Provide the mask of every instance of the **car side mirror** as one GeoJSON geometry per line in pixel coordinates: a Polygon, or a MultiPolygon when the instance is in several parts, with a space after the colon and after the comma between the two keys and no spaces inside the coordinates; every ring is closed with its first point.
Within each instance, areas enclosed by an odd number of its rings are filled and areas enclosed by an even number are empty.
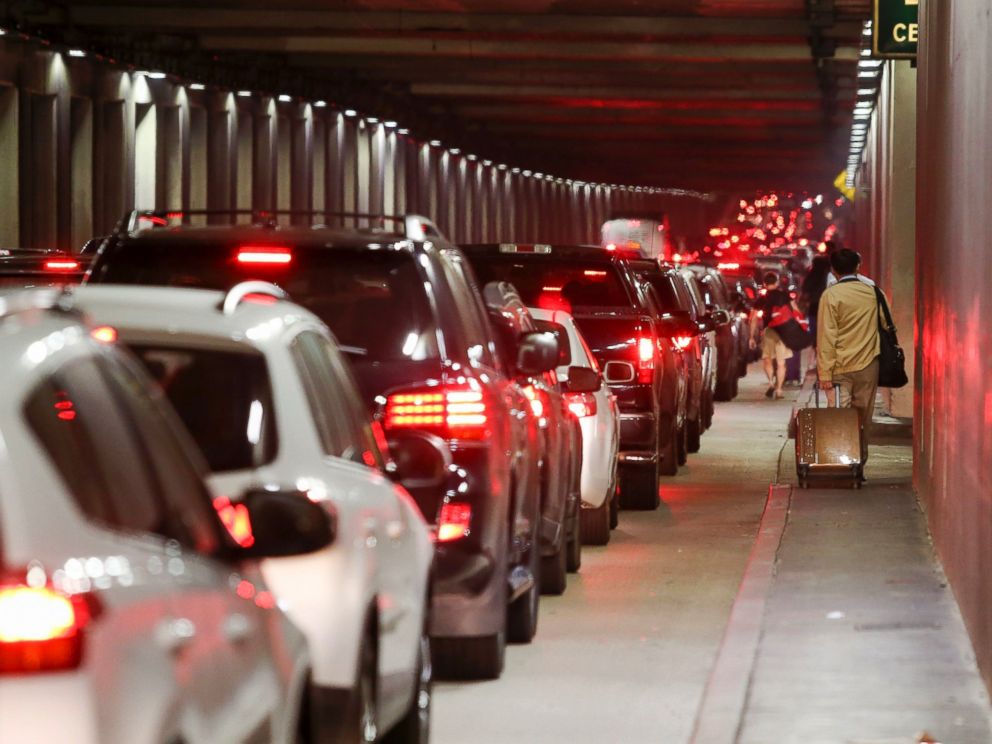
{"type": "Polygon", "coordinates": [[[633,364],[628,362],[612,361],[608,361],[604,367],[603,378],[607,384],[626,384],[634,382],[637,378],[637,371],[633,364]]]}
{"type": "Polygon", "coordinates": [[[710,314],[714,321],[718,325],[725,325],[730,322],[730,315],[725,309],[713,309],[710,314]]]}
{"type": "Polygon", "coordinates": [[[241,557],[261,558],[282,557],[311,553],[327,547],[334,541],[336,530],[335,520],[327,506],[312,501],[305,492],[294,490],[271,490],[263,488],[252,488],[245,493],[240,502],[232,507],[236,510],[241,506],[245,511],[241,514],[247,517],[250,544],[246,542],[241,557]]]}
{"type": "Polygon", "coordinates": [[[687,314],[685,315],[673,315],[662,318],[660,323],[661,329],[661,334],[667,338],[674,338],[680,336],[697,336],[700,332],[699,325],[693,322],[687,314]]]}
{"type": "Polygon", "coordinates": [[[392,462],[387,471],[391,479],[410,491],[421,489],[436,489],[444,484],[452,462],[450,449],[443,439],[431,433],[419,431],[391,432],[388,439],[388,444],[392,462]]]}
{"type": "Polygon", "coordinates": [[[599,373],[589,367],[569,366],[568,373],[567,388],[568,392],[581,393],[593,393],[599,391],[602,385],[602,378],[599,373]]]}
{"type": "Polygon", "coordinates": [[[518,348],[517,368],[523,375],[535,375],[542,374],[556,368],[559,356],[558,342],[553,333],[534,331],[522,335],[518,348]]]}

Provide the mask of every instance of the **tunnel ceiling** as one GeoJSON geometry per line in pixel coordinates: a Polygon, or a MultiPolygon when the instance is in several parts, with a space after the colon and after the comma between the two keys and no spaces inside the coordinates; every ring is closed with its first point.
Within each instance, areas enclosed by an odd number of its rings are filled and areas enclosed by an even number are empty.
{"type": "Polygon", "coordinates": [[[188,74],[225,72],[229,86],[239,85],[238,74],[254,74],[260,84],[323,87],[336,102],[399,121],[421,139],[437,138],[493,159],[580,180],[713,190],[814,187],[833,180],[844,164],[846,134],[857,92],[857,58],[870,0],[425,0],[350,0],[273,3],[210,0],[154,2],[122,2],[52,5],[23,16],[22,21],[72,41],[100,44],[121,59],[151,55],[172,59],[188,74]]]}

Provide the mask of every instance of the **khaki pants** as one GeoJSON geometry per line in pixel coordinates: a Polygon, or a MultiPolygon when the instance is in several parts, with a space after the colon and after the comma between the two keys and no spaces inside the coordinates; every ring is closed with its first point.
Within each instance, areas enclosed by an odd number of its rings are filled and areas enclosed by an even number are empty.
{"type": "MultiPolygon", "coordinates": [[[[862,464],[866,463],[868,458],[868,432],[873,417],[875,400],[878,384],[879,363],[877,357],[869,366],[859,371],[835,374],[833,378],[834,387],[840,389],[842,407],[853,407],[859,410],[862,429],[862,464]]],[[[828,392],[828,405],[834,405],[833,391],[828,392]]]]}

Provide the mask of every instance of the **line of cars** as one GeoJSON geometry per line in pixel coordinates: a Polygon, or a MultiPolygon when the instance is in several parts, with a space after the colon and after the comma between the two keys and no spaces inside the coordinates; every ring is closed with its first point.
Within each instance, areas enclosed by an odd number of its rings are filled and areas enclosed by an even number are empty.
{"type": "Polygon", "coordinates": [[[1,296],[0,337],[20,364],[6,367],[0,431],[8,445],[0,457],[0,740],[25,731],[38,708],[37,689],[74,697],[73,714],[45,721],[47,741],[69,726],[76,741],[429,741],[432,677],[489,678],[500,676],[507,642],[528,643],[536,635],[541,594],[560,594],[581,564],[582,544],[607,544],[621,508],[657,508],[659,475],[676,473],[713,419],[714,400],[732,397],[742,370],[735,313],[720,274],[704,268],[678,268],[603,248],[508,243],[454,247],[423,217],[407,216],[349,229],[285,223],[274,213],[257,214],[246,224],[191,227],[192,212],[133,213],[98,248],[81,286],[1,296]]]}

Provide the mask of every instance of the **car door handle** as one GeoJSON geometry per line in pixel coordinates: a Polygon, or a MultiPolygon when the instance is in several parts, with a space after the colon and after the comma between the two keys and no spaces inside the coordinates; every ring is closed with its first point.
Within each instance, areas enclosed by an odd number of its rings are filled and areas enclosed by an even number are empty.
{"type": "Polygon", "coordinates": [[[235,613],[226,617],[223,624],[223,634],[227,641],[233,644],[240,644],[250,639],[254,634],[255,626],[251,619],[240,613],[235,613]]]}
{"type": "Polygon", "coordinates": [[[156,631],[156,639],[160,647],[169,653],[175,654],[180,652],[194,641],[196,636],[196,628],[193,622],[186,618],[169,618],[160,623],[156,631]]]}

